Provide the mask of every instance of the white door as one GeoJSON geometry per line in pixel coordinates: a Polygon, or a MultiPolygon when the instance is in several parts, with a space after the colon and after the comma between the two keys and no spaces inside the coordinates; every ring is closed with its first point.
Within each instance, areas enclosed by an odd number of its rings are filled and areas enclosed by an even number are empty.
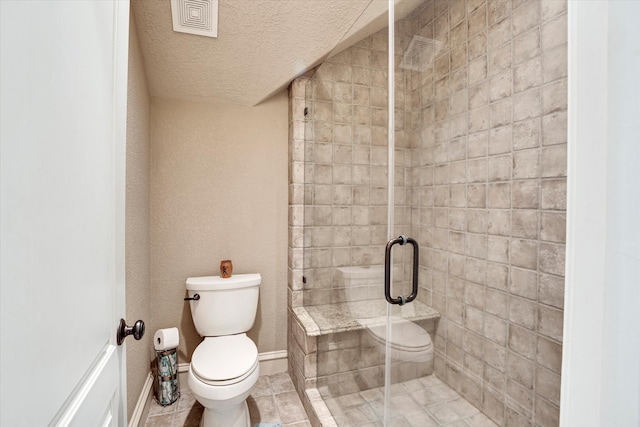
{"type": "Polygon", "coordinates": [[[126,426],[124,351],[115,342],[116,323],[124,313],[124,180],[129,1],[1,1],[0,6],[0,81],[0,240],[1,317],[0,378],[0,426],[90,425],[126,426]]]}

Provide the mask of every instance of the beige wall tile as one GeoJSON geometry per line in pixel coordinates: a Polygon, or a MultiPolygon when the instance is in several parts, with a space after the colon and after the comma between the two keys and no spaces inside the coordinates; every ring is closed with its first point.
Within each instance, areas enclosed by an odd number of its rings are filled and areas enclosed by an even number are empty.
{"type": "Polygon", "coordinates": [[[545,22],[542,26],[541,32],[542,38],[542,46],[543,50],[548,50],[553,48],[553,47],[567,43],[567,35],[568,35],[566,15],[562,15],[545,22]]]}
{"type": "MultiPolygon", "coordinates": [[[[477,33],[486,31],[487,26],[486,15],[486,4],[482,3],[482,5],[473,11],[469,10],[468,23],[468,33],[470,37],[475,35],[477,33]]],[[[468,6],[471,7],[471,5],[468,6]]]]}
{"type": "Polygon", "coordinates": [[[542,20],[546,21],[560,14],[565,12],[567,9],[567,0],[541,0],[541,10],[542,20]]]}
{"type": "Polygon", "coordinates": [[[514,77],[514,88],[515,94],[540,85],[542,81],[542,62],[540,57],[536,57],[532,59],[524,62],[514,67],[513,71],[514,77]]]}
{"type": "Polygon", "coordinates": [[[513,11],[513,21],[512,25],[513,29],[513,35],[517,36],[523,33],[536,28],[539,26],[540,18],[540,3],[536,1],[527,1],[520,7],[513,11]]]}
{"type": "Polygon", "coordinates": [[[472,39],[468,41],[467,57],[469,62],[477,59],[481,57],[486,58],[487,50],[487,38],[485,33],[476,33],[472,39]]]}
{"type": "Polygon", "coordinates": [[[503,181],[510,180],[511,176],[511,167],[513,162],[510,154],[499,156],[493,156],[489,157],[488,162],[488,181],[503,181]]]}
{"type": "Polygon", "coordinates": [[[532,390],[529,390],[521,386],[514,381],[508,380],[507,383],[507,405],[512,408],[516,409],[518,412],[522,411],[523,415],[528,415],[532,413],[534,396],[532,390]]]}
{"type": "Polygon", "coordinates": [[[509,285],[509,290],[511,294],[521,296],[532,300],[536,300],[538,291],[538,275],[536,271],[516,268],[512,266],[511,271],[509,285]]]}
{"type": "Polygon", "coordinates": [[[567,114],[565,110],[564,112],[559,112],[544,116],[542,120],[542,135],[543,145],[565,144],[567,141],[567,114]]]}
{"type": "Polygon", "coordinates": [[[543,56],[543,70],[542,74],[543,78],[543,82],[547,83],[560,78],[566,77],[568,72],[568,58],[567,45],[561,45],[549,50],[545,50],[543,56]]]}
{"type": "MultiPolygon", "coordinates": [[[[487,223],[486,218],[487,214],[485,210],[477,209],[467,209],[467,231],[474,233],[486,233],[487,229],[487,223]]],[[[468,187],[468,194],[471,191],[468,187]]],[[[474,186],[469,186],[470,187],[474,186]]]]}
{"type": "Polygon", "coordinates": [[[560,375],[543,368],[538,368],[536,371],[536,394],[545,398],[551,402],[559,405],[560,401],[560,375]]]}
{"type": "MultiPolygon", "coordinates": [[[[467,185],[467,207],[472,208],[482,208],[486,207],[486,194],[487,196],[486,184],[477,184],[473,185],[467,185]]],[[[486,231],[486,223],[482,228],[486,231]]],[[[474,226],[474,229],[477,230],[478,228],[474,226]]],[[[469,229],[470,232],[475,230],[469,229]]]]}
{"type": "Polygon", "coordinates": [[[540,118],[535,118],[527,120],[518,122],[513,124],[513,149],[518,150],[540,146],[540,118]]]}
{"type": "Polygon", "coordinates": [[[507,0],[496,0],[494,1],[488,2],[488,20],[490,25],[494,24],[500,21],[511,13],[511,1],[507,0]]]}
{"type": "MultiPolygon", "coordinates": [[[[512,92],[513,82],[512,77],[512,73],[511,68],[507,70],[494,76],[489,79],[489,99],[491,102],[500,100],[506,97],[511,96],[512,92]]],[[[485,99],[486,102],[486,96],[485,99]]]]}
{"type": "Polygon", "coordinates": [[[538,236],[539,212],[535,210],[525,210],[517,209],[512,211],[512,220],[511,235],[515,237],[519,237],[531,239],[536,239],[538,236]]]}
{"type": "Polygon", "coordinates": [[[507,345],[507,339],[508,323],[507,321],[491,315],[485,313],[484,318],[484,336],[488,339],[495,343],[503,347],[507,345]]]}
{"type": "Polygon", "coordinates": [[[567,144],[561,144],[543,148],[541,155],[541,176],[546,178],[557,177],[563,177],[567,175],[567,144]]]}
{"type": "Polygon", "coordinates": [[[548,210],[566,210],[566,178],[561,179],[543,180],[541,186],[541,208],[548,210]]]}
{"type": "Polygon", "coordinates": [[[562,212],[555,213],[553,212],[543,212],[541,215],[542,222],[541,223],[541,239],[545,241],[564,243],[566,235],[566,214],[562,212]]]}
{"type": "MultiPolygon", "coordinates": [[[[540,187],[537,180],[522,180],[520,181],[514,181],[512,188],[512,204],[513,208],[522,209],[535,209],[539,207],[539,195],[540,187]]],[[[544,194],[544,180],[543,182],[543,198],[544,194]]],[[[554,202],[550,198],[549,203],[554,202]]],[[[551,197],[550,193],[549,197],[551,197]]]]}
{"type": "Polygon", "coordinates": [[[559,425],[559,407],[556,405],[547,401],[547,400],[540,398],[536,398],[535,408],[536,426],[552,426],[559,425]]]}
{"type": "Polygon", "coordinates": [[[539,116],[540,114],[541,102],[540,91],[537,87],[524,92],[514,95],[513,100],[513,120],[515,122],[539,116]]]}
{"type": "Polygon", "coordinates": [[[511,263],[512,265],[529,269],[536,269],[538,260],[538,242],[531,240],[515,239],[511,239],[510,246],[511,263]]]}
{"type": "Polygon", "coordinates": [[[560,276],[564,276],[565,260],[565,245],[561,244],[544,243],[540,243],[540,271],[553,274],[560,276]]]}
{"type": "Polygon", "coordinates": [[[535,178],[539,176],[539,154],[538,150],[527,150],[514,153],[513,160],[514,167],[513,172],[513,178],[516,179],[535,178]]]}
{"type": "Polygon", "coordinates": [[[488,236],[487,241],[487,260],[505,263],[509,263],[509,239],[505,237],[493,236],[488,236]]]}
{"type": "Polygon", "coordinates": [[[530,330],[535,330],[537,319],[537,304],[533,301],[518,297],[510,296],[509,299],[509,320],[512,324],[516,324],[530,330]]]}
{"type": "Polygon", "coordinates": [[[528,359],[532,360],[535,358],[536,350],[536,336],[534,332],[513,324],[510,324],[509,329],[509,348],[528,359]]]}
{"type": "Polygon", "coordinates": [[[542,113],[546,115],[555,112],[567,110],[567,79],[564,78],[543,87],[542,94],[542,113]]]}
{"type": "Polygon", "coordinates": [[[538,329],[539,333],[558,341],[562,341],[563,329],[563,312],[561,310],[543,305],[539,305],[538,312],[538,329]]]}
{"type": "Polygon", "coordinates": [[[537,57],[541,53],[540,42],[540,32],[537,30],[533,30],[514,39],[513,46],[513,58],[514,64],[518,64],[524,61],[537,57]]]}
{"type": "Polygon", "coordinates": [[[487,231],[489,234],[506,236],[510,236],[511,222],[511,210],[496,210],[492,209],[487,211],[487,231]]]}
{"type": "Polygon", "coordinates": [[[512,102],[511,98],[507,98],[495,103],[491,104],[490,109],[490,124],[491,128],[495,128],[510,124],[512,121],[512,102]]]}
{"type": "Polygon", "coordinates": [[[562,345],[545,337],[540,336],[537,338],[536,351],[536,362],[540,365],[550,369],[557,373],[561,372],[562,362],[562,345]]]}
{"type": "Polygon", "coordinates": [[[508,354],[507,369],[507,373],[508,377],[527,389],[532,389],[534,382],[534,362],[518,355],[515,353],[511,352],[508,354]]]}
{"type": "MultiPolygon", "coordinates": [[[[487,262],[487,286],[499,290],[504,291],[508,290],[509,269],[507,265],[491,262],[487,262]]],[[[507,249],[508,247],[508,239],[495,238],[490,236],[488,238],[488,244],[495,242],[499,239],[507,242],[507,249]]],[[[508,253],[507,256],[508,259],[508,253]]]]}
{"type": "Polygon", "coordinates": [[[545,274],[540,274],[539,300],[540,302],[548,305],[562,309],[564,306],[564,280],[562,277],[545,274]]]}
{"type": "Polygon", "coordinates": [[[488,185],[487,196],[487,208],[511,208],[511,183],[492,183],[488,185]]]}

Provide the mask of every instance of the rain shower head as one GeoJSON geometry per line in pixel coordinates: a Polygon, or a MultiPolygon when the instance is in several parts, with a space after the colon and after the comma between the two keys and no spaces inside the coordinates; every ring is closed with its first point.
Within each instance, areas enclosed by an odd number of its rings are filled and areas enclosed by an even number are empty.
{"type": "Polygon", "coordinates": [[[408,46],[404,53],[400,66],[401,69],[406,69],[421,72],[425,71],[431,64],[436,54],[442,46],[442,42],[432,39],[425,38],[420,36],[414,36],[408,46]]]}

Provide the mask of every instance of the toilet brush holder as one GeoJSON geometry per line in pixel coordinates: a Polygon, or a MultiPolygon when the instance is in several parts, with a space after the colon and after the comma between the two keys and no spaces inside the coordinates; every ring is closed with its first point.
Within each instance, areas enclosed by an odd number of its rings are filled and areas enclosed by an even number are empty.
{"type": "Polygon", "coordinates": [[[154,395],[157,403],[163,406],[167,406],[177,401],[180,396],[178,373],[177,354],[177,348],[160,351],[156,351],[155,376],[154,387],[155,391],[154,395]]]}

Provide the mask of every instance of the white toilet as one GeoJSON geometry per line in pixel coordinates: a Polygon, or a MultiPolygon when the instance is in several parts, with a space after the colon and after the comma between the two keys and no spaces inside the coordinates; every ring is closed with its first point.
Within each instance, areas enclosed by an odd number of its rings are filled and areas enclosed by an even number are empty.
{"type": "Polygon", "coordinates": [[[258,351],[252,340],[245,334],[253,325],[256,315],[261,274],[238,274],[226,279],[215,276],[188,278],[186,284],[189,296],[192,316],[197,331],[204,339],[195,350],[192,356],[188,374],[188,384],[195,397],[205,408],[200,427],[250,427],[250,419],[246,400],[259,375],[258,351]]]}
{"type": "MultiPolygon", "coordinates": [[[[428,332],[417,324],[397,316],[392,316],[392,337],[389,344],[393,361],[419,363],[422,367],[421,375],[430,374],[433,370],[433,362],[434,352],[432,340],[428,332]]],[[[362,303],[371,306],[375,303],[369,298],[379,294],[384,285],[384,265],[373,265],[371,266],[352,266],[337,268],[337,280],[345,289],[348,304],[354,313],[362,312],[362,303]]],[[[386,318],[383,316],[376,318],[358,319],[366,328],[373,340],[378,343],[381,352],[384,353],[386,348],[386,318]]],[[[411,310],[411,306],[405,306],[401,308],[401,312],[411,310]]]]}

